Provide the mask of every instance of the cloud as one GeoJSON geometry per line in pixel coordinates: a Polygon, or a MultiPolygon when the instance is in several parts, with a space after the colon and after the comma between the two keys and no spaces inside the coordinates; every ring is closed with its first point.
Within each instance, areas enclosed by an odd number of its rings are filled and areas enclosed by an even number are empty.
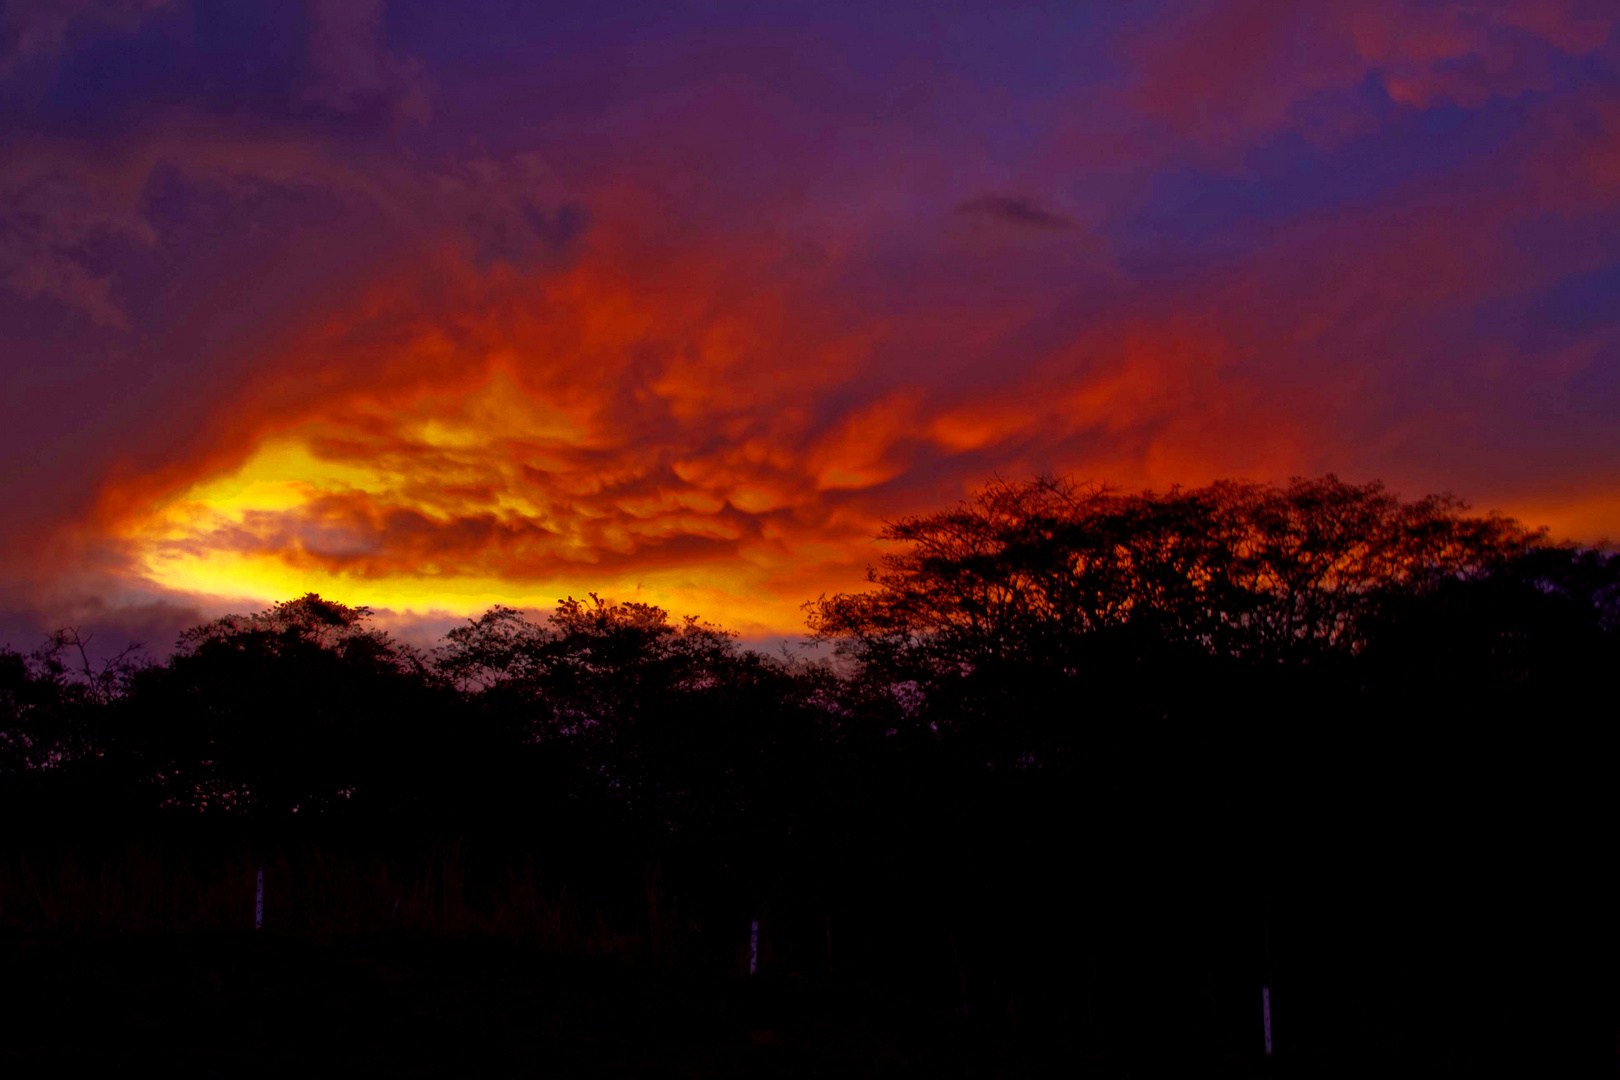
{"type": "MultiPolygon", "coordinates": [[[[791,445],[812,435],[789,411],[769,419],[756,400],[696,392],[706,368],[736,363],[732,326],[747,309],[699,316],[694,313],[725,260],[646,266],[613,288],[603,278],[612,244],[568,270],[527,278],[489,278],[459,259],[429,277],[451,274],[451,294],[425,311],[416,274],[373,291],[346,320],[325,319],[289,343],[289,355],[224,412],[247,453],[201,456],[185,468],[113,483],[104,495],[100,529],[123,542],[136,573],[183,592],[213,592],[249,580],[266,592],[302,585],[397,607],[459,607],[459,596],[496,597],[516,589],[532,602],[593,588],[646,588],[669,605],[718,604],[747,626],[777,628],[798,603],[806,557],[841,577],[858,571],[844,545],[876,526],[870,515],[832,525],[804,455],[848,471],[847,438],[797,453],[791,445]],[[715,594],[732,589],[761,591],[755,602],[716,601],[715,594]]],[[[843,347],[835,333],[824,345],[835,357],[843,347]]],[[[887,432],[877,430],[866,441],[880,450],[887,432]]],[[[822,346],[812,337],[797,344],[812,354],[822,346]]],[[[785,402],[796,390],[785,382],[776,393],[785,402]]]]}
{"type": "Polygon", "coordinates": [[[413,170],[389,153],[359,153],[313,140],[240,136],[205,117],[176,115],[135,143],[105,147],[84,141],[37,139],[17,144],[0,167],[0,282],[26,298],[48,297],[85,313],[97,324],[123,330],[135,328],[118,299],[126,250],[134,246],[163,257],[166,224],[153,212],[154,197],[163,185],[180,186],[191,198],[219,197],[245,208],[271,194],[347,204],[352,218],[358,203],[380,220],[395,247],[438,243],[457,245],[485,270],[496,264],[534,266],[568,260],[587,228],[584,211],[568,199],[541,157],[532,153],[458,161],[438,170],[413,170]]]}
{"type": "Polygon", "coordinates": [[[139,211],[139,192],[144,183],[141,165],[107,165],[83,148],[70,150],[38,144],[14,147],[0,166],[0,281],[27,298],[48,297],[80,309],[99,325],[128,330],[130,321],[111,296],[114,284],[111,273],[97,273],[87,265],[82,252],[107,238],[150,245],[156,236],[139,211]]]}
{"type": "Polygon", "coordinates": [[[50,60],[65,49],[75,34],[100,30],[130,32],[149,17],[173,5],[173,0],[11,0],[0,14],[0,79],[9,77],[34,60],[50,60]]]}
{"type": "Polygon", "coordinates": [[[1612,509],[1616,326],[1598,313],[1620,252],[1615,110],[1604,37],[1559,9],[1430,7],[1375,3],[1208,5],[1052,69],[1068,73],[1127,57],[1121,81],[997,96],[965,80],[926,80],[890,114],[892,64],[777,76],[756,49],[641,45],[656,64],[575,39],[503,73],[439,62],[373,3],[317,8],[297,57],[217,108],[209,96],[161,98],[115,137],[45,132],[12,141],[0,170],[0,269],[30,363],[14,361],[5,446],[13,514],[3,535],[20,611],[68,608],[75,590],[202,611],[247,607],[313,590],[429,621],[499,602],[538,607],[591,589],[711,617],[749,633],[793,633],[805,598],[860,585],[882,519],[948,504],[990,477],[1061,471],[1131,487],[1333,470],[1418,492],[1448,487],[1509,510],[1521,505],[1594,529],[1612,509]],[[435,113],[419,124],[405,103],[431,68],[435,113]],[[961,117],[1006,113],[1021,121],[965,130],[961,117]]]}
{"type": "Polygon", "coordinates": [[[312,19],[311,57],[316,76],[306,91],[308,99],[341,113],[384,111],[397,122],[427,123],[432,117],[429,88],[418,62],[395,54],[380,45],[385,5],[384,0],[310,0],[312,19]]]}
{"type": "Polygon", "coordinates": [[[1327,113],[1363,107],[1354,94],[1365,79],[1374,79],[1394,102],[1420,107],[1443,102],[1476,109],[1495,98],[1551,88],[1559,57],[1582,57],[1606,45],[1620,21],[1620,14],[1602,7],[1554,0],[1486,4],[1411,0],[1330,0],[1324,3],[1279,3],[1272,0],[1233,0],[1194,6],[1178,17],[1123,39],[1120,48],[1134,72],[1133,105],[1183,135],[1211,147],[1239,143],[1304,122],[1326,137],[1343,121],[1307,107],[1313,98],[1348,96],[1327,113]]]}
{"type": "MultiPolygon", "coordinates": [[[[1567,246],[1555,262],[1525,262],[1505,242],[1538,214],[1540,171],[1502,167],[1525,158],[1526,144],[1508,142],[1486,157],[1353,211],[1283,223],[1213,272],[1156,282],[1113,271],[1089,284],[1106,295],[1080,307],[1075,287],[1017,251],[964,249],[978,279],[1007,275],[1008,294],[959,286],[959,267],[924,250],[870,278],[871,248],[849,248],[808,270],[786,257],[800,241],[768,228],[703,234],[672,248],[643,215],[659,193],[598,204],[570,259],[488,269],[446,212],[446,247],[381,271],[362,293],[289,331],[256,377],[215,409],[222,437],[201,440],[198,455],[108,482],[95,529],[118,545],[134,576],[186,594],[247,589],[267,599],[311,589],[400,611],[464,611],[498,600],[536,606],[592,588],[709,615],[754,632],[792,632],[805,597],[858,584],[880,519],[949,501],[990,476],[1062,471],[1136,487],[1337,468],[1355,476],[1374,468],[1405,488],[1430,486],[1413,466],[1470,428],[1484,393],[1456,359],[1467,338],[1434,329],[1495,298],[1552,286],[1578,253],[1567,246]],[[940,356],[964,348],[963,366],[944,377],[940,356]]],[[[460,184],[509,200],[546,174],[516,166],[440,173],[449,205],[460,184]]],[[[1571,131],[1553,159],[1580,160],[1600,136],[1571,131]]]]}
{"type": "Polygon", "coordinates": [[[982,217],[1016,226],[1043,230],[1066,229],[1074,227],[1074,222],[1068,218],[1045,209],[1029,197],[985,194],[961,203],[957,208],[958,213],[982,217]]]}
{"type": "Polygon", "coordinates": [[[120,330],[130,330],[129,319],[110,297],[111,275],[96,277],[79,263],[57,251],[28,251],[25,244],[13,242],[0,247],[0,279],[25,298],[50,297],[82,310],[98,325],[120,330]]]}

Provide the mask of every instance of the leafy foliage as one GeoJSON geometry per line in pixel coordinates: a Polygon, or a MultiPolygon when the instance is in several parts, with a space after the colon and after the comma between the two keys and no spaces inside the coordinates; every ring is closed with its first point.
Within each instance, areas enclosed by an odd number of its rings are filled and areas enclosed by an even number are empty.
{"type": "Polygon", "coordinates": [[[250,616],[228,616],[184,632],[169,663],[141,673],[122,702],[115,738],[126,755],[144,769],[165,807],[303,814],[334,809],[368,786],[389,805],[409,796],[401,787],[423,777],[426,729],[434,725],[431,707],[438,687],[421,655],[367,624],[369,609],[346,607],[311,594],[250,616]]]}
{"type": "Polygon", "coordinates": [[[81,635],[76,627],[56,630],[40,648],[25,656],[7,648],[0,651],[0,775],[57,768],[98,752],[91,710],[120,699],[147,663],[136,647],[127,648],[95,666],[87,655],[91,637],[81,635]]]}
{"type": "Polygon", "coordinates": [[[1357,487],[1332,477],[1295,481],[1286,488],[1228,481],[1189,491],[1124,495],[1049,479],[1029,484],[996,483],[958,509],[899,521],[886,527],[879,538],[907,546],[870,573],[876,591],[824,598],[809,607],[810,626],[818,636],[838,640],[864,662],[924,649],[936,664],[973,664],[991,657],[1022,656],[1033,662],[1060,660],[1088,636],[1126,630],[1157,641],[1191,644],[1213,653],[1243,657],[1300,658],[1326,650],[1355,650],[1364,645],[1363,621],[1383,601],[1394,594],[1421,592],[1444,580],[1477,575],[1526,550],[1538,538],[1506,518],[1465,516],[1463,503],[1441,495],[1405,505],[1376,483],[1357,487]]]}
{"type": "Polygon", "coordinates": [[[807,607],[811,630],[860,665],[863,680],[890,689],[896,712],[916,723],[962,729],[982,738],[982,751],[1007,761],[1050,760],[1082,739],[1076,705],[1094,722],[1169,715],[1168,688],[1192,683],[1204,691],[1239,668],[1344,663],[1367,649],[1381,617],[1392,604],[1424,598],[1442,586],[1478,580],[1542,545],[1542,538],[1505,518],[1469,516],[1463,503],[1443,495],[1405,504],[1375,483],[1356,487],[1329,476],[1279,487],[1239,482],[1132,495],[1050,479],[1024,484],[997,482],[957,509],[894,521],[879,537],[902,546],[868,574],[875,590],[823,598],[807,607]]]}

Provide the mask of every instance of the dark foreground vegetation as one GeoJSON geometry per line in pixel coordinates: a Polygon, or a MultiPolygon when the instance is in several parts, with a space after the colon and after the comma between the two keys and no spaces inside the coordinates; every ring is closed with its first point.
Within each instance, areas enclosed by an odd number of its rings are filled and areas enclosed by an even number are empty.
{"type": "Polygon", "coordinates": [[[376,1075],[1558,1075],[1565,1055],[1609,1071],[1616,1029],[1609,958],[1614,676],[1620,669],[1620,561],[1433,498],[1411,503],[1330,477],[1280,488],[1234,484],[1136,497],[1051,482],[995,485],[959,509],[895,523],[871,590],[808,604],[809,628],[837,652],[817,663],[742,651],[723,630],[642,605],[570,600],[541,622],[496,607],[424,655],[368,625],[367,612],[311,596],[189,630],[165,662],[82,663],[73,631],[31,654],[0,654],[0,972],[0,1066],[59,1073],[73,1063],[158,1063],[178,1074],[271,1075],[348,1070],[376,1075]],[[1264,1057],[1260,988],[1271,987],[1276,1056],[1264,1057]],[[264,930],[252,931],[259,870],[265,878],[264,930]]]}

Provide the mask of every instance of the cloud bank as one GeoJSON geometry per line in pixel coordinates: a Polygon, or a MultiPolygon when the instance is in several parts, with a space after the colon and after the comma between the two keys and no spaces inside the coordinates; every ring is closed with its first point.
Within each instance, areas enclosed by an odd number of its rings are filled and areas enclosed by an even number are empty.
{"type": "Polygon", "coordinates": [[[70,612],[189,614],[316,591],[412,617],[467,614],[495,601],[537,607],[590,589],[704,615],[752,634],[793,633],[804,599],[859,585],[882,520],[952,502],[993,476],[1059,472],[1135,487],[1332,471],[1416,493],[1446,489],[1589,541],[1620,531],[1620,53],[1614,13],[1571,3],[1445,4],[1350,0],[1329,4],[1212,3],[1129,13],[791,11],[757,7],[619,17],[335,1],[268,15],[198,4],[8,11],[0,80],[15,90],[0,116],[0,304],[8,391],[0,419],[8,501],[2,605],[21,629],[70,612]]]}

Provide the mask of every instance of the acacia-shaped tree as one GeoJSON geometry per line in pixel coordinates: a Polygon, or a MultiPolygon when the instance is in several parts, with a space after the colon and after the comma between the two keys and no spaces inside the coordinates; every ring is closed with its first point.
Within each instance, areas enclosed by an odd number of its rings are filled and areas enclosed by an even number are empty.
{"type": "Polygon", "coordinates": [[[1431,593],[1443,584],[1485,576],[1545,541],[1507,517],[1470,515],[1462,502],[1443,494],[1405,503],[1376,483],[1352,486],[1331,475],[1278,486],[1228,481],[1200,488],[1130,494],[1048,478],[1023,483],[995,482],[957,508],[890,522],[879,537],[899,547],[868,572],[873,590],[823,598],[807,606],[810,630],[860,666],[866,684],[892,699],[896,715],[939,727],[993,728],[1013,741],[1001,749],[1017,756],[1036,742],[1073,741],[1072,718],[1086,710],[1160,715],[1168,710],[1165,693],[1178,683],[1207,698],[1213,671],[1239,665],[1322,665],[1364,651],[1380,615],[1399,599],[1431,593]]]}

